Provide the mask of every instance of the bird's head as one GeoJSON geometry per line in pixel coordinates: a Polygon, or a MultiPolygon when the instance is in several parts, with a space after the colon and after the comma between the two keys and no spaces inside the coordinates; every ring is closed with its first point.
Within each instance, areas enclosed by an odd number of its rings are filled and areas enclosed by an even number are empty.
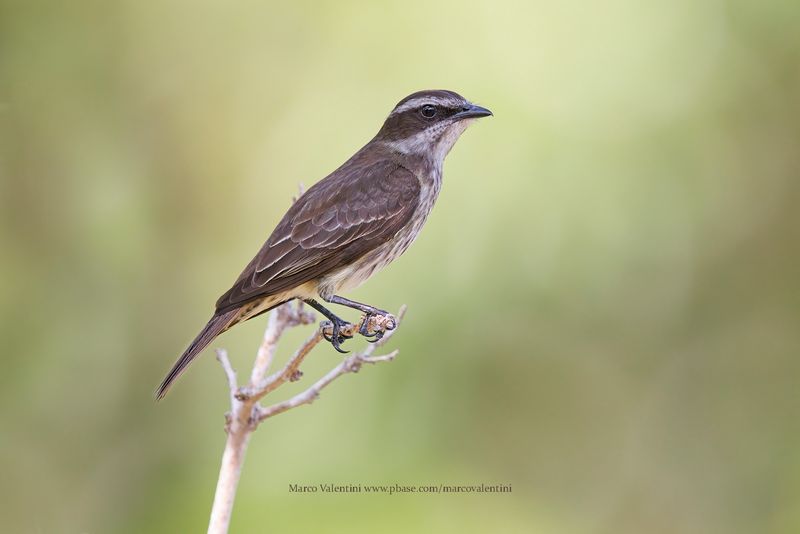
{"type": "Polygon", "coordinates": [[[403,154],[427,157],[440,164],[464,130],[477,118],[491,116],[492,112],[480,106],[473,104],[455,92],[444,90],[426,90],[411,94],[400,101],[387,118],[383,126],[377,135],[376,140],[403,154]]]}

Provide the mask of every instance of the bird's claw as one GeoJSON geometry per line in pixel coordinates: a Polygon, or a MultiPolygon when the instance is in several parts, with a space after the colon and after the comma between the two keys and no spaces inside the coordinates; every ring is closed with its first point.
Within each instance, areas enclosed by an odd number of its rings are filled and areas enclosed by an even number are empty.
{"type": "Polygon", "coordinates": [[[370,336],[368,336],[367,342],[370,343],[376,343],[381,339],[382,339],[384,335],[384,331],[378,331],[376,332],[370,336]]]}
{"type": "Polygon", "coordinates": [[[352,336],[342,333],[341,329],[350,326],[350,323],[340,320],[327,320],[320,323],[321,332],[324,339],[332,344],[335,350],[343,354],[350,352],[341,348],[341,344],[348,339],[352,339],[352,336]],[[331,335],[326,334],[329,328],[331,332],[331,335]]]}
{"type": "Polygon", "coordinates": [[[375,343],[381,339],[382,339],[386,331],[395,330],[397,323],[396,318],[387,312],[382,312],[380,313],[369,313],[365,314],[358,331],[360,335],[366,338],[368,342],[375,343]],[[372,318],[379,315],[385,317],[386,319],[374,332],[370,332],[370,323],[372,318]]]}

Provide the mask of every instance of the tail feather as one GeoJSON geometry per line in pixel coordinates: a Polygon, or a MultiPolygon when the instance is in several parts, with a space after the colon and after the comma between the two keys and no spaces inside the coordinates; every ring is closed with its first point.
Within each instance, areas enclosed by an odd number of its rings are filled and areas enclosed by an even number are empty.
{"type": "Polygon", "coordinates": [[[157,400],[161,400],[165,395],[173,382],[180,376],[185,369],[202,350],[215,338],[229,327],[239,311],[238,308],[225,313],[213,316],[206,325],[176,362],[162,382],[156,393],[157,400]]]}

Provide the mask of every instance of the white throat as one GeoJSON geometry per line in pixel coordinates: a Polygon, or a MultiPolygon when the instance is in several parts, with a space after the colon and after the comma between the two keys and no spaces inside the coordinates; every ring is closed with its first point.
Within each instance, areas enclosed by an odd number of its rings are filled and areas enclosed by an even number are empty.
{"type": "Polygon", "coordinates": [[[432,125],[424,130],[405,139],[397,141],[389,141],[385,143],[393,149],[404,154],[423,156],[428,156],[436,167],[441,168],[445,158],[461,135],[475,119],[464,119],[454,123],[446,122],[432,125]]]}

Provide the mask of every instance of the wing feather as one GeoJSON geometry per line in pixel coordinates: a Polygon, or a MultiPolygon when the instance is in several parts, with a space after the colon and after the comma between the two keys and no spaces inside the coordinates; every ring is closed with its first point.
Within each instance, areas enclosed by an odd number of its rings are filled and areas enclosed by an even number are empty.
{"type": "Polygon", "coordinates": [[[360,152],[339,169],[312,187],[294,203],[257,254],[240,275],[232,287],[217,302],[217,313],[223,313],[253,300],[285,291],[303,284],[351,263],[370,251],[393,238],[399,230],[405,226],[417,208],[420,191],[419,181],[411,172],[388,159],[369,164],[360,152]]]}

